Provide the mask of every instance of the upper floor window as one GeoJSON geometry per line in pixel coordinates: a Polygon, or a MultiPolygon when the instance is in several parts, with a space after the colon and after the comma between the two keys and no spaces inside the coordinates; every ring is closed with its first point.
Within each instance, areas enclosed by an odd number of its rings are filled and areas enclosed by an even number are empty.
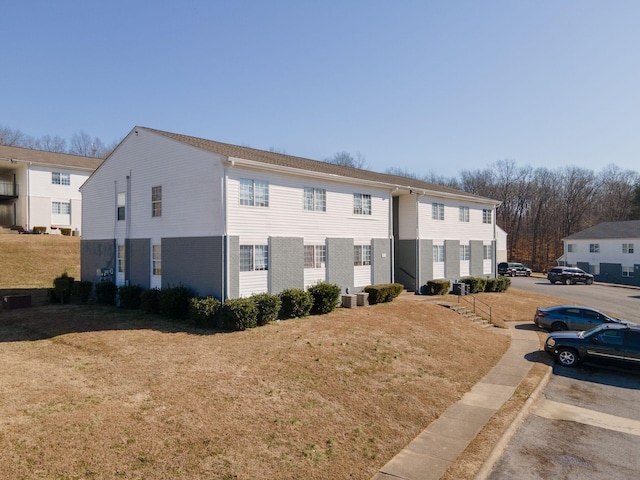
{"type": "Polygon", "coordinates": [[[354,266],[364,266],[371,265],[371,245],[354,245],[354,266]]]}
{"type": "Polygon", "coordinates": [[[492,245],[483,245],[483,260],[492,260],[493,258],[493,250],[492,245]]]}
{"type": "Polygon", "coordinates": [[[162,186],[156,186],[152,188],[151,195],[152,213],[152,217],[160,217],[162,214],[162,186]]]}
{"type": "Polygon", "coordinates": [[[161,245],[152,245],[152,267],[153,275],[161,275],[161,245]]]}
{"type": "Polygon", "coordinates": [[[70,175],[69,173],[57,172],[52,172],[52,184],[61,185],[70,185],[70,175]]]}
{"type": "Polygon", "coordinates": [[[304,245],[304,268],[324,268],[326,263],[326,245],[304,245]]]}
{"type": "Polygon", "coordinates": [[[445,261],[445,252],[444,245],[434,245],[433,248],[433,262],[440,262],[440,263],[445,261]]]}
{"type": "Polygon", "coordinates": [[[469,207],[466,207],[462,206],[464,207],[459,207],[459,221],[462,222],[469,222],[469,207]]]}
{"type": "Polygon", "coordinates": [[[634,244],[632,243],[623,243],[622,246],[622,252],[624,253],[633,254],[634,252],[634,244]]]}
{"type": "Polygon", "coordinates": [[[600,248],[599,244],[595,243],[597,244],[590,244],[589,249],[590,253],[600,253],[600,248]]]}
{"type": "Polygon", "coordinates": [[[52,214],[63,214],[67,215],[71,213],[70,211],[71,209],[71,204],[66,202],[58,202],[54,201],[53,203],[52,201],[52,214]]]}
{"type": "Polygon", "coordinates": [[[269,186],[268,182],[249,179],[240,179],[240,205],[244,205],[264,207],[269,207],[269,186]]]}
{"type": "Polygon", "coordinates": [[[491,224],[492,222],[492,210],[488,209],[483,209],[483,220],[482,220],[484,224],[491,224]]]}
{"type": "Polygon", "coordinates": [[[469,245],[460,245],[460,260],[463,261],[468,261],[470,258],[470,249],[469,245]]]}
{"type": "Polygon", "coordinates": [[[353,203],[353,213],[361,215],[372,215],[371,204],[371,194],[363,194],[355,193],[353,203]]]}
{"type": "Polygon", "coordinates": [[[576,252],[577,245],[575,244],[568,244],[567,247],[567,251],[570,253],[576,252]]]}
{"type": "Polygon", "coordinates": [[[444,220],[444,204],[437,203],[433,203],[432,206],[432,219],[437,220],[444,220]]]}
{"type": "Polygon", "coordinates": [[[126,193],[124,192],[120,192],[118,193],[117,194],[117,220],[125,220],[126,198],[126,193]]]}
{"type": "Polygon", "coordinates": [[[311,211],[326,211],[326,190],[324,189],[309,187],[304,187],[304,210],[311,211]]]}
{"type": "Polygon", "coordinates": [[[240,271],[264,271],[268,270],[268,264],[269,260],[268,255],[268,245],[240,245],[240,271]]]}

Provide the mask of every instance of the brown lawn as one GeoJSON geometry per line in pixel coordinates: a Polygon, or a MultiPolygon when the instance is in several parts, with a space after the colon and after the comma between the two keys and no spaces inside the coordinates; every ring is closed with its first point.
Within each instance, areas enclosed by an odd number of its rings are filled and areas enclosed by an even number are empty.
{"type": "MultiPolygon", "coordinates": [[[[47,305],[38,300],[32,309],[0,312],[0,479],[156,479],[369,478],[432,421],[488,372],[510,344],[506,329],[478,327],[426,297],[404,295],[392,303],[356,309],[340,309],[328,315],[284,321],[244,332],[225,333],[204,331],[142,313],[92,305],[47,305]]],[[[2,268],[0,293],[11,292],[10,288],[43,288],[64,270],[77,277],[77,261],[65,250],[78,250],[77,237],[11,236],[12,249],[24,239],[20,255],[50,277],[8,275],[2,268]],[[65,265],[44,266],[45,261],[25,252],[31,243],[49,259],[56,250],[65,265]]],[[[526,384],[509,408],[490,425],[479,444],[473,444],[449,473],[450,478],[472,478],[489,449],[526,397],[526,384]]],[[[499,320],[531,320],[536,305],[558,303],[555,299],[528,296],[511,290],[503,294],[482,294],[499,320]]],[[[0,262],[9,249],[3,237],[0,241],[0,262]]]]}

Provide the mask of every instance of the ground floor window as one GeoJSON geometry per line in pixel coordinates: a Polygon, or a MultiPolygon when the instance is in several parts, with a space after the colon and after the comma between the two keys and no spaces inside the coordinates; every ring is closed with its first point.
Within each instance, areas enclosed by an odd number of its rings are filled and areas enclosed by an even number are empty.
{"type": "Polygon", "coordinates": [[[308,269],[315,268],[324,268],[326,263],[326,245],[304,245],[304,268],[308,269]]]}
{"type": "Polygon", "coordinates": [[[118,270],[119,273],[125,273],[126,266],[125,259],[125,245],[118,245],[118,256],[117,260],[118,270]]]}
{"type": "Polygon", "coordinates": [[[371,265],[371,245],[354,245],[354,266],[364,266],[371,265]]]}
{"type": "Polygon", "coordinates": [[[246,272],[249,271],[264,271],[268,270],[268,245],[240,245],[240,271],[246,272]]]}
{"type": "Polygon", "coordinates": [[[634,276],[634,267],[632,266],[622,266],[622,276],[625,277],[629,278],[634,276]]]}
{"type": "Polygon", "coordinates": [[[152,269],[153,275],[160,276],[161,274],[161,245],[152,245],[152,269]]]}

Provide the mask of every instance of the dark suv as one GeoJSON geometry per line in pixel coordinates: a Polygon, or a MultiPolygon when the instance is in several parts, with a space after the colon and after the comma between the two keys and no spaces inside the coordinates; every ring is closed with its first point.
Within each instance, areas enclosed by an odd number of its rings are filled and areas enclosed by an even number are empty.
{"type": "Polygon", "coordinates": [[[564,284],[584,283],[588,285],[592,284],[594,280],[594,276],[586,272],[579,268],[573,267],[555,267],[550,269],[547,275],[548,280],[553,284],[557,282],[561,282],[564,284]]]}
{"type": "Polygon", "coordinates": [[[508,276],[530,276],[532,271],[521,263],[509,262],[502,262],[498,264],[498,274],[508,276]]]}
{"type": "Polygon", "coordinates": [[[549,335],[545,343],[544,350],[560,364],[567,367],[574,367],[581,362],[604,363],[617,365],[640,366],[640,326],[633,324],[606,323],[589,330],[578,332],[556,332],[549,335]]]}

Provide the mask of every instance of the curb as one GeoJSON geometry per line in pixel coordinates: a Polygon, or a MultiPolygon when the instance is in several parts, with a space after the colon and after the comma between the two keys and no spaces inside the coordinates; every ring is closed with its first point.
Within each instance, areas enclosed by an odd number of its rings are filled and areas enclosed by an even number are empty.
{"type": "Polygon", "coordinates": [[[474,478],[474,480],[485,480],[491,472],[498,459],[501,457],[509,442],[518,430],[523,422],[526,416],[528,416],[534,404],[548,383],[553,369],[550,365],[547,371],[536,388],[527,399],[523,407],[497,443],[474,478]]]}

